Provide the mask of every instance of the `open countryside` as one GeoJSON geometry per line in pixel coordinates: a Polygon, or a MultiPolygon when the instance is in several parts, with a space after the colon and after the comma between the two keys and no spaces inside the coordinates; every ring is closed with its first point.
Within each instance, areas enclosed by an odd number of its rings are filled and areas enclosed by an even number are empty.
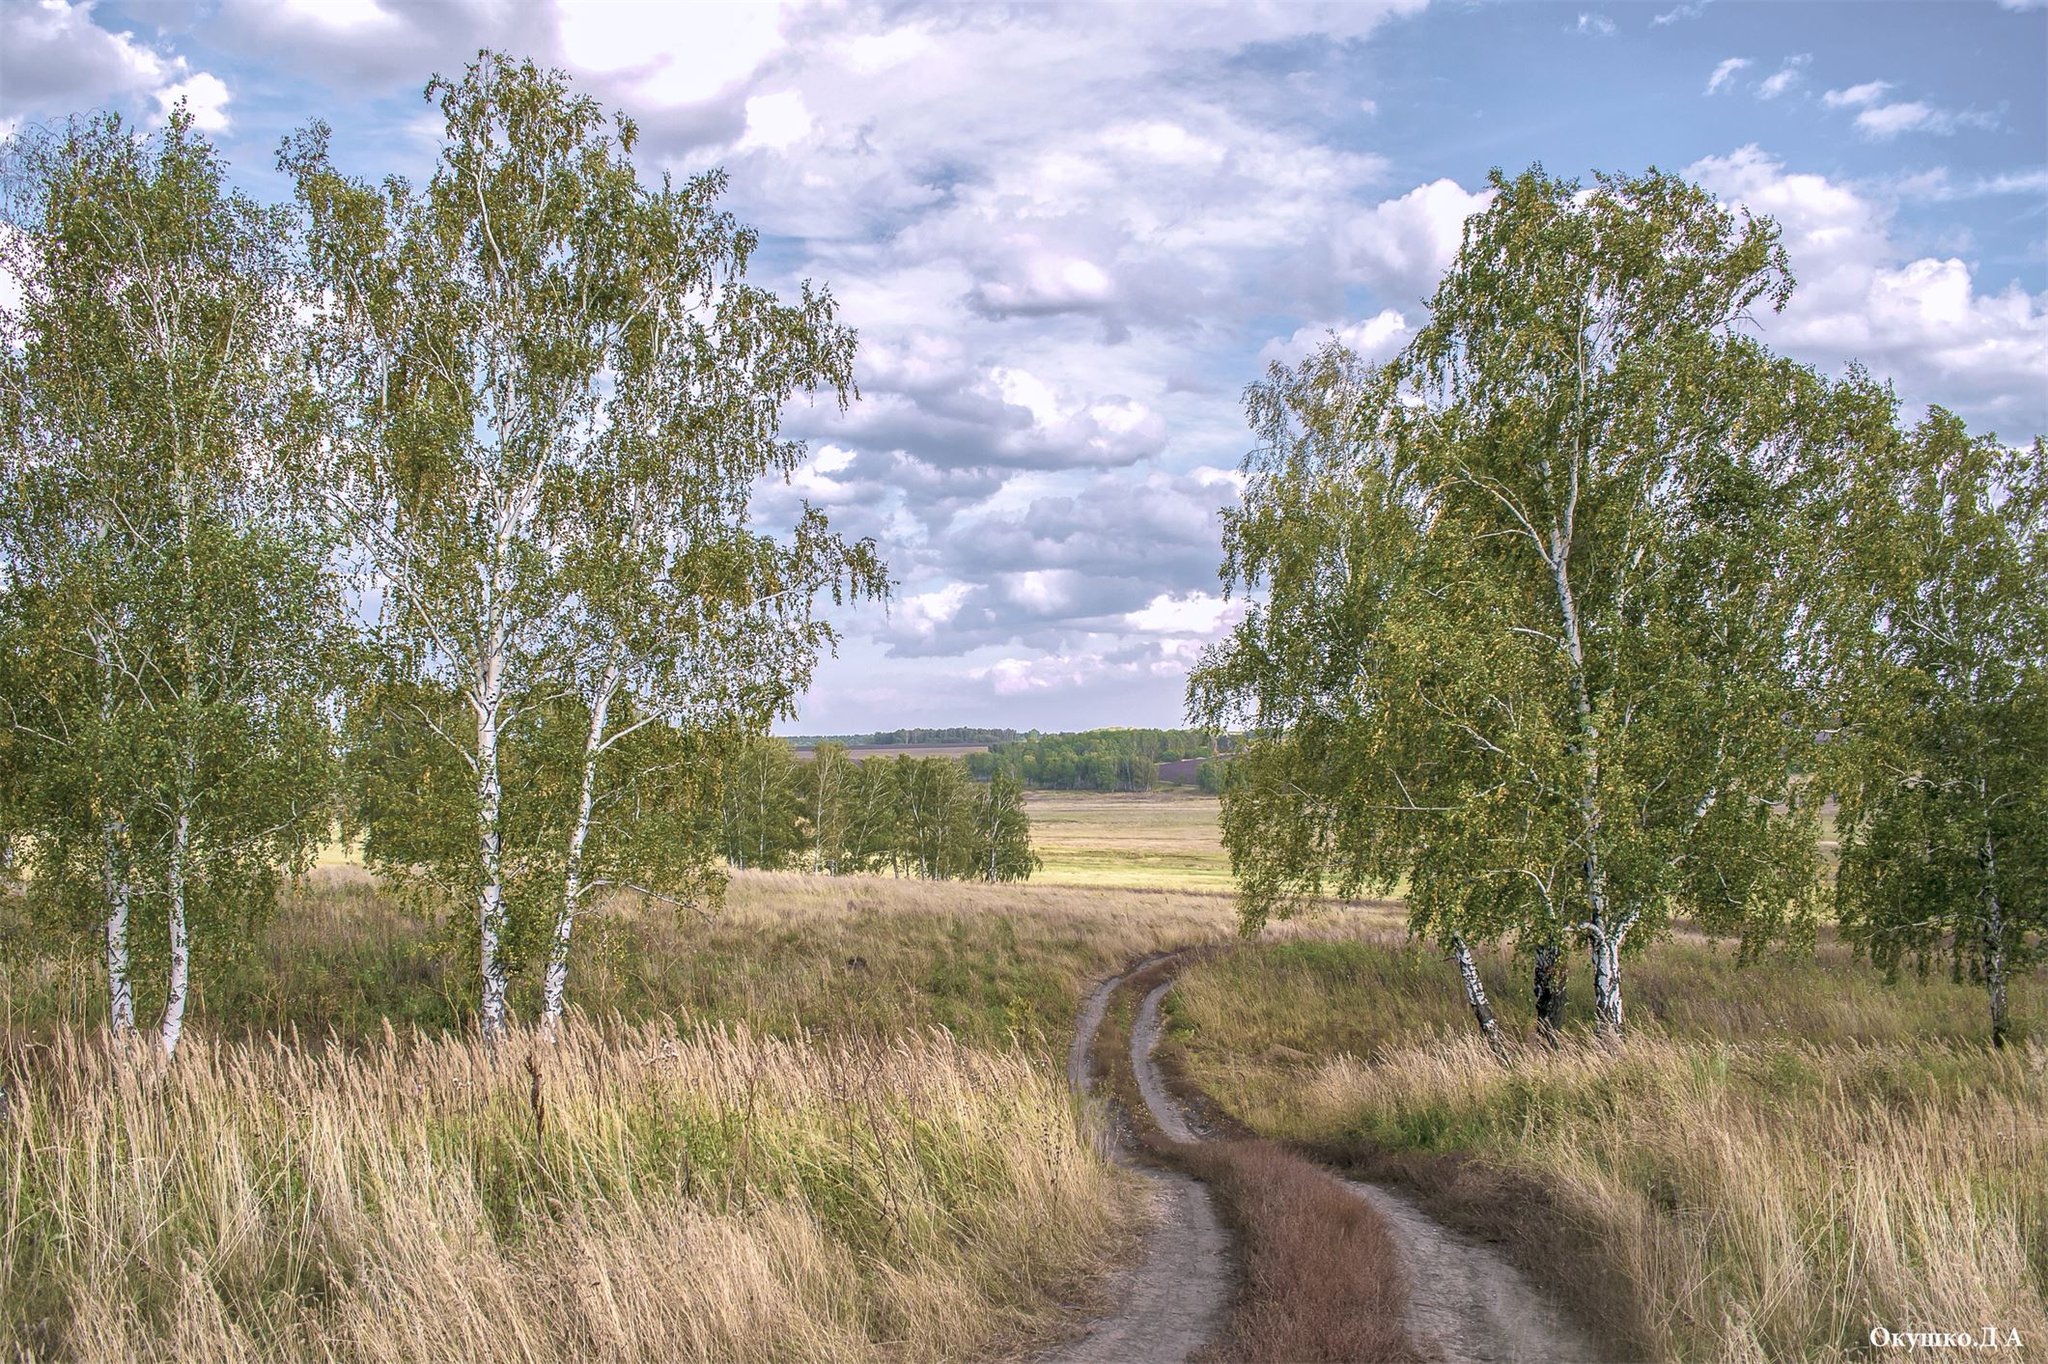
{"type": "Polygon", "coordinates": [[[2048,11],[2036,6],[1568,6],[676,8],[546,0],[500,12],[366,5],[348,16],[0,0],[0,1355],[30,1361],[1211,1364],[2028,1359],[2048,1348],[2048,266],[2048,11]]]}

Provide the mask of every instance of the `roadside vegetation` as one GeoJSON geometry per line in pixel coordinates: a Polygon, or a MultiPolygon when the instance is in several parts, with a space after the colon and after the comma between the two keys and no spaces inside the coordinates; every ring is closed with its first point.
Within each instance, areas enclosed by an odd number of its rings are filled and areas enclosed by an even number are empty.
{"type": "Polygon", "coordinates": [[[1932,1321],[2003,1326],[2030,1343],[2048,1331],[2048,1136],[2048,992],[2032,987],[2014,996],[2012,1046],[1985,1048],[1972,985],[1938,977],[1889,986],[1832,943],[1813,955],[1739,964],[1733,951],[1694,940],[1669,942],[1643,955],[1631,971],[1637,1018],[1623,1045],[1589,1046],[1593,1010],[1574,1000],[1563,1047],[1546,1045],[1510,957],[1484,953],[1480,973],[1500,1008],[1511,1064],[1498,1065],[1471,1026],[1444,954],[1392,935],[1251,945],[1192,965],[1168,997],[1173,1055],[1193,1082],[1253,1130],[1369,1176],[1409,1185],[1440,1218],[1509,1245],[1525,1270],[1645,1357],[1696,1360],[1859,1358],[1873,1326],[1932,1321]]]}
{"type": "Polygon", "coordinates": [[[22,929],[20,900],[4,901],[0,1042],[9,1107],[0,1277],[13,1284],[0,1325],[0,1352],[32,1358],[930,1359],[992,1356],[1053,1338],[1099,1291],[1142,1223],[1134,1187],[1101,1157],[1106,1135],[1067,1095],[1060,1064],[1085,984],[1147,951],[1229,935],[1227,904],[1208,896],[1111,899],[1077,890],[749,872],[736,875],[722,913],[707,919],[623,897],[593,916],[580,1004],[551,1045],[520,1023],[539,1012],[538,981],[511,992],[509,1041],[492,1050],[461,1028],[476,1007],[460,914],[421,917],[357,869],[328,868],[288,895],[259,942],[191,1001],[192,1036],[171,1069],[97,1037],[105,992],[92,957],[53,955],[22,929]]]}
{"type": "Polygon", "coordinates": [[[397,1034],[344,1050],[193,1039],[172,1075],[68,1028],[7,1068],[14,1109],[5,1134],[7,1231],[0,1269],[10,1286],[0,1346],[11,1358],[428,1359],[949,1360],[998,1352],[1043,1334],[1049,1304],[1087,1300],[1123,1236],[1126,1193],[1093,1151],[1056,1071],[1019,1052],[975,1050],[937,1031],[870,1041],[767,1039],[742,1026],[709,1028],[662,1023],[571,1028],[543,1053],[452,1034],[397,1034]]]}

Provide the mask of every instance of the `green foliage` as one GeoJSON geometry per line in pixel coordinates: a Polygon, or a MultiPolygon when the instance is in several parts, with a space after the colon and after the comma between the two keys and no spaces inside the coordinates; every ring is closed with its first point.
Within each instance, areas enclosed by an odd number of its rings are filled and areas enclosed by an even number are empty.
{"type": "Polygon", "coordinates": [[[1533,170],[1496,188],[1432,301],[1432,321],[1391,365],[1369,366],[1334,344],[1291,370],[1277,365],[1246,399],[1258,440],[1242,507],[1226,514],[1226,585],[1264,595],[1190,679],[1190,715],[1197,724],[1253,730],[1225,791],[1224,825],[1250,926],[1322,892],[1407,884],[1418,931],[1541,942],[1587,937],[1602,981],[1618,982],[1618,952],[1682,913],[1752,943],[1807,930],[1815,871],[1813,822],[1789,776],[1812,740],[1799,655],[1814,528],[1806,518],[1815,459],[1843,424],[1832,390],[1808,371],[1773,356],[1739,329],[1753,304],[1782,305],[1792,286],[1773,226],[1723,211],[1705,192],[1669,176],[1603,177],[1588,191],[1533,170]]]}
{"type": "Polygon", "coordinates": [[[281,874],[304,864],[333,826],[330,700],[344,662],[339,586],[325,570],[327,547],[310,514],[307,452],[314,439],[294,311],[300,298],[286,217],[227,190],[223,163],[179,109],[159,133],[142,138],[112,115],[27,134],[8,145],[11,188],[0,266],[21,285],[21,303],[0,319],[0,552],[4,552],[5,696],[11,832],[22,836],[33,898],[67,926],[105,931],[116,1026],[122,1026],[130,911],[147,959],[167,958],[165,1045],[176,1045],[188,940],[231,942],[271,906],[281,874]]]}
{"type": "Polygon", "coordinates": [[[2038,961],[2048,926],[2048,541],[2048,462],[2040,439],[2028,450],[1969,435],[1958,417],[1937,408],[1910,434],[1896,428],[1889,394],[1873,394],[1870,435],[1857,445],[1842,488],[1843,531],[1838,566],[1844,588],[1830,618],[1840,723],[1823,771],[1840,794],[1841,862],[1836,889],[1844,935],[1892,976],[1910,960],[1923,975],[1935,959],[1984,981],[1990,994],[1992,1038],[2004,1042],[2006,977],[2038,961]]]}
{"type": "MultiPolygon", "coordinates": [[[[380,575],[389,687],[427,687],[440,701],[382,711],[378,723],[412,728],[408,749],[439,742],[470,776],[469,800],[365,805],[449,827],[431,837],[408,827],[370,845],[408,843],[433,861],[376,861],[392,874],[419,875],[478,904],[486,1029],[498,1027],[507,951],[538,921],[550,936],[551,1007],[559,1003],[574,916],[587,893],[626,883],[685,900],[703,883],[712,823],[688,812],[718,782],[661,775],[692,752],[721,751],[787,713],[835,636],[818,603],[884,594],[887,577],[871,542],[846,542],[810,507],[778,533],[749,525],[752,491],[765,478],[792,474],[805,447],[780,435],[780,413],[795,394],[851,396],[854,340],[829,294],[805,283],[792,303],[746,281],[758,236],[718,207],[723,173],[643,184],[635,164],[636,127],[571,90],[564,74],[486,52],[458,80],[437,78],[427,87],[445,122],[439,162],[423,188],[394,177],[375,187],[336,172],[319,124],[290,141],[280,161],[297,183],[314,273],[333,304],[322,314],[315,347],[339,454],[335,502],[380,575]]],[[[748,864],[775,865],[789,854],[754,841],[748,864]]]]}
{"type": "Polygon", "coordinates": [[[810,762],[798,762],[791,744],[776,738],[751,738],[737,746],[720,787],[719,847],[732,865],[772,870],[801,865],[833,873],[886,871],[924,879],[1023,880],[1038,868],[1020,781],[1003,772],[984,785],[972,782],[961,762],[942,756],[852,759],[838,743],[821,743],[810,762]]]}
{"type": "Polygon", "coordinates": [[[982,780],[1003,769],[1015,772],[1029,789],[1124,791],[1150,790],[1158,784],[1157,764],[1189,758],[1207,758],[1213,753],[1212,736],[1208,731],[1113,728],[1070,733],[1037,734],[992,745],[989,754],[969,754],[965,758],[970,775],[982,780]]]}

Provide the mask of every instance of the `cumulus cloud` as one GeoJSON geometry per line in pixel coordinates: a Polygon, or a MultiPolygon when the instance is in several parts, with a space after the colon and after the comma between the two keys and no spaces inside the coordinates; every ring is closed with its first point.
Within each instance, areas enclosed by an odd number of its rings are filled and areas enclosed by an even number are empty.
{"type": "Polygon", "coordinates": [[[1350,277],[1376,285],[1383,294],[1419,298],[1428,293],[1458,252],[1466,219],[1491,204],[1492,190],[1469,192],[1447,177],[1422,185],[1394,199],[1385,200],[1353,218],[1344,226],[1342,241],[1343,263],[1350,277]]]}
{"type": "Polygon", "coordinates": [[[1616,30],[1614,22],[1604,15],[1593,13],[1580,13],[1577,18],[1576,31],[1582,34],[1598,37],[1612,36],[1616,30]]]}
{"type": "Polygon", "coordinates": [[[1260,350],[1259,359],[1262,365],[1276,363],[1295,365],[1333,339],[1368,361],[1383,361],[1393,357],[1414,333],[1414,328],[1400,310],[1388,308],[1365,320],[1347,325],[1312,323],[1299,327],[1290,337],[1270,339],[1260,350]]]}
{"type": "Polygon", "coordinates": [[[2041,379],[2048,371],[2048,295],[2030,293],[2016,282],[1994,293],[1978,290],[1971,265],[1956,256],[1912,256],[1892,236],[1891,210],[1883,200],[1818,174],[1793,172],[1752,144],[1724,157],[1706,157],[1686,172],[1721,197],[1777,220],[1800,285],[1784,315],[1759,321],[1767,340],[1804,359],[1836,369],[1859,360],[1881,377],[1893,378],[1908,404],[1940,403],[1963,412],[1975,425],[1997,427],[2010,437],[2048,430],[2048,398],[2041,379]]]}
{"type": "Polygon", "coordinates": [[[184,103],[192,117],[194,126],[203,132],[218,133],[226,130],[229,125],[226,107],[231,97],[226,85],[210,73],[200,72],[190,78],[167,86],[155,92],[154,96],[162,116],[167,117],[180,102],[184,103]]]}
{"type": "Polygon", "coordinates": [[[57,115],[140,97],[150,98],[166,113],[181,97],[188,100],[199,128],[218,132],[228,125],[224,109],[229,97],[227,86],[212,73],[192,71],[185,58],[161,52],[130,30],[111,31],[98,25],[91,0],[40,0],[0,8],[0,117],[12,123],[24,118],[57,115]]]}

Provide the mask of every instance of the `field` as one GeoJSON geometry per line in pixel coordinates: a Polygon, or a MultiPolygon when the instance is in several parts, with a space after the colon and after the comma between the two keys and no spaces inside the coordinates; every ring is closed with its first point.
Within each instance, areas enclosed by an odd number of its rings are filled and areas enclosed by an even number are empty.
{"type": "Polygon", "coordinates": [[[1034,880],[1049,884],[1131,889],[1201,891],[1225,895],[1233,892],[1228,859],[1221,842],[1218,822],[1219,802],[1214,796],[1174,792],[1120,794],[1032,792],[1026,797],[1035,847],[1044,864],[1034,880]]]}
{"type": "MultiPolygon", "coordinates": [[[[1837,946],[1738,967],[1730,950],[1687,936],[1629,965],[1632,1038],[1612,1051],[1590,1045],[1583,974],[1563,1049],[1532,1044],[1524,966],[1489,955],[1483,972],[1514,1046],[1506,1068],[1478,1048],[1448,963],[1406,940],[1397,907],[1343,909],[1237,940],[1213,798],[1034,793],[1029,803],[1044,871],[1022,886],[740,873],[720,911],[701,917],[621,899],[587,922],[572,982],[575,1024],[552,1044],[524,1032],[494,1054],[473,1041],[475,953],[466,918],[413,914],[348,864],[318,869],[239,955],[202,960],[190,1038],[174,1069],[110,1050],[98,1033],[104,989],[90,942],[57,953],[0,900],[0,1080],[3,1084],[0,1354],[28,1358],[934,1360],[1028,1356],[1096,1307],[1145,1229],[1138,1181],[1108,1160],[1104,1113],[1067,1097],[1060,1063],[1089,985],[1162,949],[1210,944],[1169,995],[1168,1065],[1250,1131],[1329,1165],[1409,1188],[1441,1219],[1504,1245],[1533,1277],[1654,1359],[1849,1358],[1870,1328],[1994,1323],[2048,1339],[2048,997],[2038,973],[2015,986],[2016,1048],[1987,1050],[1979,989],[1940,978],[1889,985],[1837,946]]],[[[528,1018],[537,1002],[529,969],[514,994],[528,1018]]]]}

